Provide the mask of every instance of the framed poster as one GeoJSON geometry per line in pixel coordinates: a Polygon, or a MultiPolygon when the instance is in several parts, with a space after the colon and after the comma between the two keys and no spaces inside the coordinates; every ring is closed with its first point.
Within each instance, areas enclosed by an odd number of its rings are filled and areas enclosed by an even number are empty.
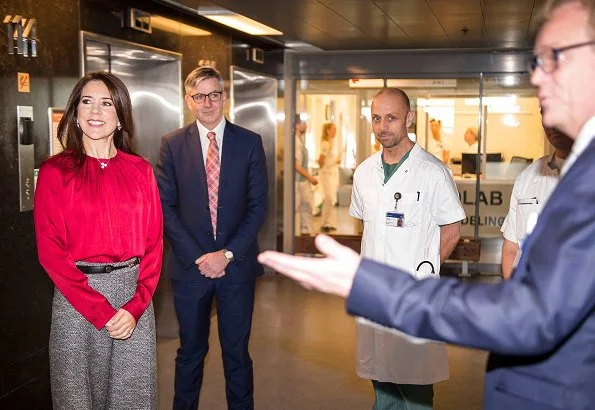
{"type": "Polygon", "coordinates": [[[58,130],[58,125],[64,113],[64,109],[53,107],[48,107],[49,131],[49,156],[55,155],[63,151],[63,149],[58,139],[57,128],[58,130]]]}

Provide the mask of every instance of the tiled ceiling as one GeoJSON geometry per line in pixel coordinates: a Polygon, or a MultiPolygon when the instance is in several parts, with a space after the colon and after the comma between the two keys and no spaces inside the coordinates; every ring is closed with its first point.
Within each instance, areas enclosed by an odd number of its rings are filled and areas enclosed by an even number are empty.
{"type": "Polygon", "coordinates": [[[169,0],[189,8],[218,6],[241,14],[270,26],[285,33],[276,39],[285,44],[303,42],[324,50],[426,49],[447,48],[524,49],[532,47],[539,11],[545,0],[207,0],[169,0]]]}

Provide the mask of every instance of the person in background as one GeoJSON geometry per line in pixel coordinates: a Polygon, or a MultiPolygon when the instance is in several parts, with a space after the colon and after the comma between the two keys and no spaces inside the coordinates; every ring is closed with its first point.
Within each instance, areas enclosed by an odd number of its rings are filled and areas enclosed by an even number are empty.
{"type": "Polygon", "coordinates": [[[571,150],[573,141],[570,137],[555,129],[543,126],[548,140],[554,148],[554,153],[540,158],[524,169],[518,176],[515,181],[510,201],[509,211],[501,229],[504,237],[502,248],[502,273],[506,280],[512,275],[513,265],[519,251],[519,247],[527,233],[527,225],[532,213],[536,216],[543,207],[556,185],[564,162],[571,150]]]}
{"type": "Polygon", "coordinates": [[[171,246],[171,256],[168,263],[168,273],[171,278],[174,304],[179,325],[180,343],[176,358],[173,409],[197,409],[203,378],[204,361],[209,349],[209,336],[213,303],[216,299],[217,319],[225,379],[227,404],[230,409],[254,409],[253,363],[249,351],[249,343],[255,294],[256,278],[265,272],[256,259],[259,250],[257,236],[265,218],[268,188],[266,159],[261,136],[226,120],[223,113],[226,100],[223,77],[219,71],[209,66],[195,68],[187,77],[184,84],[186,104],[197,120],[163,137],[156,171],[164,215],[166,236],[171,246]]]}
{"type": "Polygon", "coordinates": [[[321,232],[330,232],[336,230],[336,214],[332,212],[334,204],[336,200],[338,179],[338,168],[340,161],[336,153],[336,149],[334,145],[337,130],[335,124],[331,123],[325,123],[322,128],[320,155],[318,159],[319,169],[319,177],[323,193],[322,212],[322,219],[321,232]]]}
{"type": "MultiPolygon", "coordinates": [[[[440,266],[452,252],[460,236],[460,221],[465,217],[451,173],[445,165],[409,139],[407,130],[414,118],[409,99],[405,92],[397,88],[383,88],[373,99],[371,107],[372,130],[384,149],[360,163],[354,174],[350,215],[363,221],[362,256],[402,269],[416,278],[439,278],[440,266]]],[[[358,376],[372,380],[375,394],[374,410],[397,409],[427,410],[433,407],[433,384],[449,378],[447,350],[444,344],[428,340],[421,341],[358,322],[357,327],[357,351],[356,368],[358,376]]]]}
{"type": "Polygon", "coordinates": [[[428,147],[427,151],[429,152],[443,162],[443,163],[448,164],[450,157],[450,152],[445,140],[442,130],[442,125],[441,120],[431,119],[430,122],[430,128],[431,134],[429,139],[428,137],[428,147]]]}
{"type": "Polygon", "coordinates": [[[58,138],[65,151],[44,161],[40,168],[35,195],[34,217],[39,261],[55,284],[49,346],[51,390],[54,409],[157,409],[155,324],[151,300],[160,276],[163,245],[163,222],[158,190],[151,165],[133,151],[134,129],[130,97],[123,82],[111,73],[97,72],[87,74],[75,84],[58,127],[58,138]]]}
{"type": "Polygon", "coordinates": [[[381,151],[382,147],[378,139],[375,139],[375,141],[371,148],[371,152],[370,155],[372,155],[376,153],[377,152],[381,151]]]}
{"type": "Polygon", "coordinates": [[[478,154],[478,131],[477,127],[468,127],[465,131],[464,135],[464,139],[467,144],[463,152],[473,154],[478,154]]]}
{"type": "Polygon", "coordinates": [[[307,128],[307,122],[301,119],[299,115],[295,115],[295,167],[297,175],[295,183],[296,189],[296,196],[295,200],[296,210],[296,218],[299,218],[300,235],[312,235],[313,231],[312,225],[313,199],[312,186],[318,185],[318,180],[310,174],[308,165],[309,163],[309,154],[305,142],[305,136],[307,128]]]}

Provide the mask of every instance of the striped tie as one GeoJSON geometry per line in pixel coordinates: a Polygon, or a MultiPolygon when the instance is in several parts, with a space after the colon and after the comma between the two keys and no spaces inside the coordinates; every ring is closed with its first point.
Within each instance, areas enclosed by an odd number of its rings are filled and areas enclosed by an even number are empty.
{"type": "Polygon", "coordinates": [[[210,213],[214,236],[216,238],[217,216],[218,196],[220,169],[219,148],[215,138],[216,134],[214,132],[210,132],[206,135],[210,141],[207,154],[206,163],[207,185],[209,200],[209,205],[210,213]]]}

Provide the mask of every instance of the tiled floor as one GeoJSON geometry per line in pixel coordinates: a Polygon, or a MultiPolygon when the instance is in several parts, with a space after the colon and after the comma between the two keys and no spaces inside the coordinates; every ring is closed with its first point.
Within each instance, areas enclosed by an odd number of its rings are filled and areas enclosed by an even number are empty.
{"type": "MultiPolygon", "coordinates": [[[[255,385],[255,407],[259,410],[333,410],[370,409],[374,400],[370,382],[357,378],[354,370],[355,326],[354,319],[345,313],[344,302],[339,298],[305,290],[287,279],[269,276],[258,280],[251,346],[251,353],[254,363],[255,385]]],[[[477,410],[481,408],[482,387],[486,356],[485,352],[449,346],[450,380],[437,384],[434,409],[439,410],[477,410]]],[[[204,381],[201,396],[201,409],[214,410],[226,409],[224,383],[217,332],[214,324],[211,328],[210,345],[211,349],[206,361],[204,381]]],[[[173,392],[173,375],[175,352],[179,342],[177,338],[162,338],[158,339],[158,358],[160,409],[171,408],[173,392]]]]}
{"type": "MultiPolygon", "coordinates": [[[[334,206],[330,213],[336,218],[337,224],[337,230],[332,232],[333,234],[350,235],[357,235],[362,233],[363,229],[361,221],[349,215],[349,208],[345,206],[334,206]]],[[[322,217],[319,215],[312,218],[312,226],[314,233],[319,233],[322,223],[322,217]]]]}

